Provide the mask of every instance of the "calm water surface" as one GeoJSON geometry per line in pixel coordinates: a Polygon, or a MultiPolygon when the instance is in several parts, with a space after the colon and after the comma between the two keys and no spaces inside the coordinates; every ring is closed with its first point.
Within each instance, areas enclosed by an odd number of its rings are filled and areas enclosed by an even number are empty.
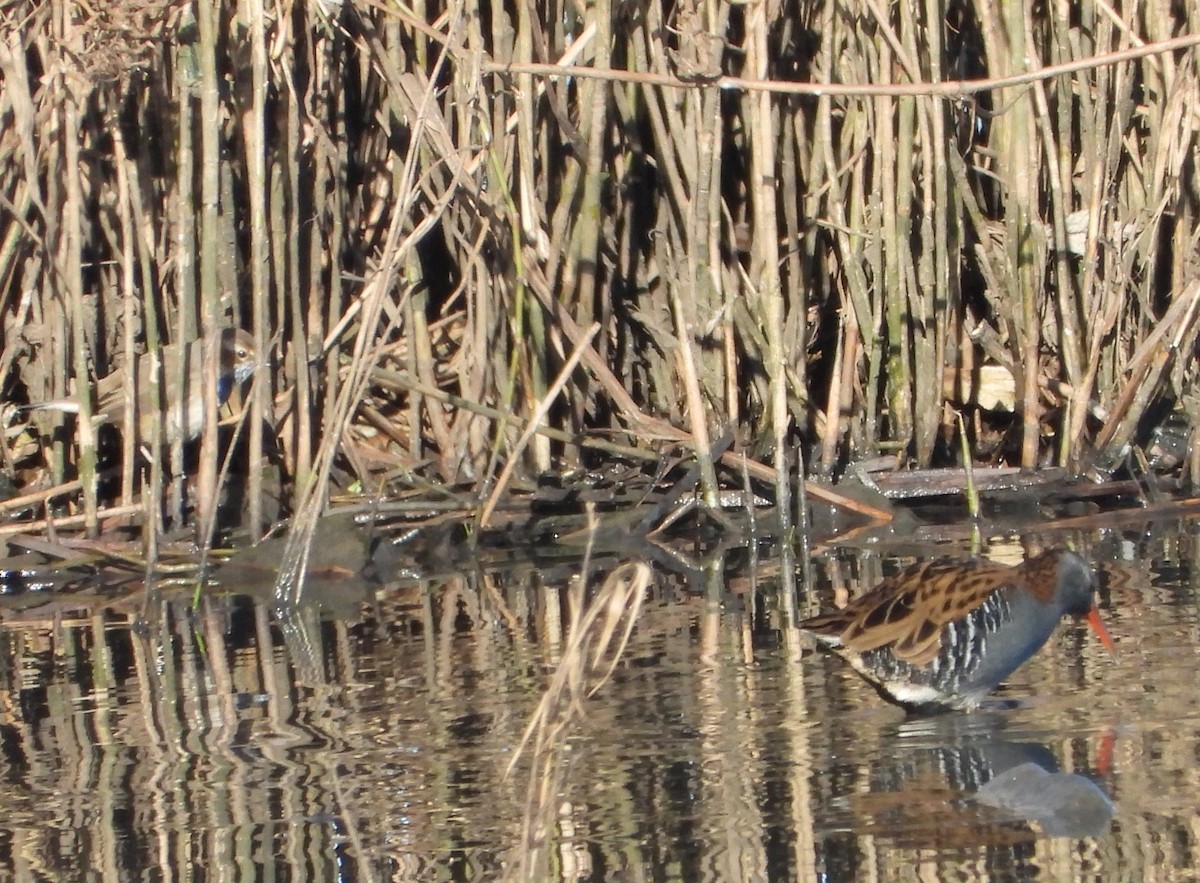
{"type": "MultiPolygon", "coordinates": [[[[246,596],[214,595],[197,608],[168,596],[111,603],[62,596],[0,609],[0,733],[5,786],[0,793],[0,877],[17,880],[655,880],[1192,880],[1200,863],[1200,708],[1194,521],[1118,533],[1053,536],[1103,568],[1102,612],[1120,652],[1110,657],[1082,625],[1068,623],[980,712],[918,719],[890,707],[835,658],[811,652],[790,624],[913,560],[845,549],[820,552],[791,596],[781,588],[779,561],[761,560],[754,571],[724,562],[697,579],[654,568],[628,641],[605,681],[619,637],[566,625],[587,607],[561,569],[527,569],[373,588],[345,583],[342,613],[307,611],[284,623],[246,596]],[[562,661],[583,660],[534,738],[508,770],[532,716],[562,661]],[[570,635],[593,635],[580,655],[570,635]]],[[[987,554],[1013,564],[1025,555],[1018,537],[994,540],[987,554]]]]}

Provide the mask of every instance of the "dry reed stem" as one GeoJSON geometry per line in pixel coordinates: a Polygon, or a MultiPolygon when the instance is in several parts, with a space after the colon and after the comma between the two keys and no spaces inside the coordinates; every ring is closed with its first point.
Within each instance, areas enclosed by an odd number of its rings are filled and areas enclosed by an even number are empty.
{"type": "MultiPolygon", "coordinates": [[[[248,20],[246,35],[251,57],[251,97],[248,112],[244,112],[245,129],[244,138],[247,170],[251,180],[266,182],[269,141],[266,134],[268,77],[266,13],[263,0],[243,0],[243,9],[248,20]]],[[[250,294],[256,350],[261,360],[267,357],[270,322],[269,283],[270,228],[268,224],[267,188],[251,187],[248,191],[250,227],[250,294]]],[[[264,522],[263,503],[263,476],[265,464],[263,427],[270,398],[269,384],[256,382],[249,396],[248,517],[251,540],[259,540],[264,522]]]]}
{"type": "Polygon", "coordinates": [[[132,515],[144,514],[144,506],[141,502],[130,505],[102,508],[93,513],[86,513],[78,515],[62,516],[26,521],[16,524],[0,526],[0,537],[29,532],[38,532],[43,531],[52,532],[56,530],[82,527],[86,529],[93,521],[98,524],[102,520],[106,521],[122,519],[132,515]]]}
{"type": "Polygon", "coordinates": [[[505,770],[505,776],[511,775],[527,747],[532,743],[534,756],[540,757],[561,747],[567,729],[584,711],[582,703],[603,688],[620,661],[637,621],[651,577],[650,567],[640,561],[620,566],[608,576],[590,603],[574,608],[568,630],[568,639],[557,668],[505,770]]]}
{"type": "Polygon", "coordinates": [[[78,479],[63,484],[22,495],[0,502],[0,514],[18,511],[36,504],[44,503],[56,497],[64,497],[75,493],[81,490],[81,483],[78,479]]]}
{"type": "MultiPolygon", "coordinates": [[[[784,532],[790,527],[791,501],[788,434],[793,427],[787,399],[788,385],[787,368],[792,359],[786,343],[786,309],[780,273],[779,223],[776,208],[780,190],[775,185],[775,170],[778,165],[773,104],[766,92],[743,100],[743,113],[747,117],[751,179],[761,182],[759,187],[749,189],[752,215],[751,273],[754,285],[746,284],[747,295],[760,301],[767,347],[764,359],[769,380],[769,396],[775,472],[775,501],[784,532]]],[[[772,4],[762,3],[751,8],[747,24],[746,66],[760,78],[771,69],[768,14],[779,11],[772,4]]],[[[729,386],[726,395],[731,412],[729,426],[738,426],[738,396],[733,323],[729,322],[724,332],[727,356],[725,370],[729,386]]],[[[748,474],[743,470],[743,488],[749,496],[748,474]]],[[[748,505],[748,512],[753,520],[753,507],[748,505]]]]}
{"type": "Polygon", "coordinates": [[[677,289],[671,293],[672,311],[676,325],[677,356],[687,403],[687,412],[695,445],[694,453],[700,472],[701,491],[707,506],[713,509],[717,507],[717,484],[714,466],[709,452],[711,445],[708,434],[709,416],[701,393],[695,357],[692,346],[692,333],[677,289]]]}
{"type": "Polygon", "coordinates": [[[1015,74],[970,80],[882,85],[878,84],[831,82],[812,83],[770,79],[762,80],[729,76],[714,77],[698,83],[693,79],[683,79],[676,76],[631,70],[607,70],[575,65],[560,66],[555,64],[488,62],[483,67],[484,73],[507,74],[528,74],[551,78],[569,77],[599,79],[607,81],[667,89],[688,90],[711,88],[726,90],[764,91],[784,95],[867,97],[886,95],[896,97],[930,97],[951,99],[1030,84],[1038,81],[1150,57],[1161,56],[1200,45],[1200,34],[1190,34],[1157,41],[1123,50],[1101,53],[1072,61],[1015,74]]]}
{"type": "Polygon", "coordinates": [[[528,747],[533,751],[521,852],[521,877],[526,879],[536,865],[540,849],[556,811],[563,752],[573,726],[586,715],[585,701],[601,689],[619,663],[639,616],[651,578],[650,567],[640,561],[621,566],[607,577],[590,602],[584,603],[582,591],[577,592],[567,630],[567,641],[555,671],[503,774],[510,777],[528,747]]]}
{"type": "Polygon", "coordinates": [[[1197,312],[1200,307],[1200,280],[1193,280],[1183,292],[1173,300],[1171,307],[1139,347],[1131,360],[1127,370],[1127,377],[1121,387],[1104,426],[1097,435],[1095,446],[1101,456],[1110,457],[1123,449],[1134,431],[1168,365],[1179,352],[1188,352],[1195,339],[1197,312]]]}
{"type": "Polygon", "coordinates": [[[535,435],[558,396],[566,385],[584,353],[600,330],[599,323],[594,323],[584,333],[546,393],[545,398],[537,404],[523,432],[508,454],[506,462],[479,514],[478,529],[486,529],[491,516],[501,496],[505,491],[526,446],[535,435]]]}
{"type": "MultiPolygon", "coordinates": [[[[204,342],[203,363],[204,380],[201,386],[205,417],[200,439],[199,464],[196,479],[196,525],[198,537],[210,536],[215,524],[218,497],[217,478],[217,421],[218,417],[216,343],[220,327],[218,262],[224,233],[217,207],[222,204],[221,189],[222,147],[219,128],[216,124],[221,112],[220,85],[217,66],[219,30],[218,11],[213,4],[199,4],[196,9],[198,28],[200,151],[200,205],[204,210],[201,214],[197,244],[200,306],[199,327],[204,342]]],[[[175,389],[185,389],[181,382],[175,389]]]]}
{"type": "MultiPolygon", "coordinates": [[[[86,330],[90,323],[86,321],[87,307],[84,302],[82,252],[84,212],[82,171],[80,163],[80,117],[82,110],[78,94],[83,92],[78,86],[65,82],[58,84],[57,107],[63,129],[62,153],[57,155],[65,184],[60,223],[50,244],[56,252],[55,260],[60,274],[54,286],[57,295],[66,306],[65,316],[68,320],[71,336],[72,372],[77,381],[80,406],[76,432],[79,448],[78,468],[82,487],[85,530],[90,537],[98,532],[98,495],[95,427],[92,422],[91,396],[83,393],[88,375],[86,330]]],[[[60,49],[64,53],[81,50],[71,22],[63,18],[60,49]]]]}
{"type": "MultiPolygon", "coordinates": [[[[324,509],[329,487],[329,475],[355,407],[362,399],[379,352],[376,340],[380,318],[404,257],[437,221],[454,192],[448,189],[434,209],[404,236],[403,231],[408,225],[409,211],[419,195],[416,185],[419,154],[423,146],[426,122],[437,119],[433,104],[434,88],[431,84],[415,102],[416,115],[413,121],[413,140],[405,159],[400,181],[399,203],[393,216],[378,269],[366,283],[363,294],[352,309],[362,309],[351,365],[351,374],[342,385],[327,420],[326,433],[318,450],[313,471],[300,491],[300,501],[288,534],[274,593],[277,605],[296,605],[301,600],[307,560],[318,521],[324,509]]],[[[435,65],[435,70],[446,62],[444,51],[435,65]]],[[[449,30],[453,32],[461,19],[456,15],[449,30]]]]}

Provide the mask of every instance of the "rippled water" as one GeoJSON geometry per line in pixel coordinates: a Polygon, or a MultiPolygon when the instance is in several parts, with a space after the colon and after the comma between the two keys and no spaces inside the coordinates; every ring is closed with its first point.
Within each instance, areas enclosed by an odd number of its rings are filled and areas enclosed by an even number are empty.
{"type": "MultiPolygon", "coordinates": [[[[606,682],[607,655],[579,673],[578,702],[555,705],[539,751],[527,746],[510,773],[507,768],[562,657],[571,658],[568,623],[582,596],[547,571],[478,574],[379,588],[345,586],[364,601],[357,616],[304,613],[284,623],[246,597],[215,594],[193,610],[185,598],[154,597],[116,605],[61,597],[0,611],[0,733],[5,786],[0,792],[0,874],[13,880],[139,879],[636,880],[830,880],[1193,879],[1197,864],[1200,698],[1197,688],[1196,524],[1187,522],[1053,539],[1076,548],[1105,571],[1101,610],[1120,652],[1110,657],[1083,626],[1067,622],[1037,657],[1016,673],[983,712],[906,719],[832,656],[811,653],[790,623],[831,604],[837,589],[856,593],[910,560],[848,550],[823,551],[813,559],[813,583],[788,596],[780,587],[778,562],[761,560],[755,573],[729,565],[688,581],[656,568],[627,644],[606,682]]],[[[988,554],[1012,562],[1025,554],[1016,538],[994,541],[988,554]]]]}

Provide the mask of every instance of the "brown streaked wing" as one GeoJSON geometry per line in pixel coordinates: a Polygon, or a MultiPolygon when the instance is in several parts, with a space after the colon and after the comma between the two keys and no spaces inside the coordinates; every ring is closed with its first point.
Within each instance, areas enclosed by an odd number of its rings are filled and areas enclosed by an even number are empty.
{"type": "Polygon", "coordinates": [[[1059,571],[1062,559],[1061,551],[1056,551],[1027,560],[1016,568],[1022,574],[1022,581],[1028,591],[1041,603],[1051,603],[1058,589],[1059,571]]]}
{"type": "MultiPolygon", "coordinates": [[[[886,635],[889,623],[904,618],[909,607],[916,602],[916,589],[927,579],[945,569],[947,562],[932,560],[915,564],[896,574],[885,578],[864,594],[852,600],[843,608],[805,620],[801,625],[805,630],[840,639],[844,643],[851,638],[861,638],[864,632],[886,635]]],[[[883,637],[875,647],[887,643],[889,638],[883,637]]],[[[862,647],[860,642],[853,649],[873,649],[873,647],[862,647]]]]}
{"type": "Polygon", "coordinates": [[[1014,582],[1013,568],[982,560],[963,561],[933,561],[920,564],[882,582],[874,589],[839,612],[845,617],[847,624],[841,635],[841,643],[846,648],[860,653],[887,646],[897,658],[914,665],[925,665],[932,661],[940,650],[942,633],[946,625],[962,618],[979,606],[995,591],[1014,582]]]}

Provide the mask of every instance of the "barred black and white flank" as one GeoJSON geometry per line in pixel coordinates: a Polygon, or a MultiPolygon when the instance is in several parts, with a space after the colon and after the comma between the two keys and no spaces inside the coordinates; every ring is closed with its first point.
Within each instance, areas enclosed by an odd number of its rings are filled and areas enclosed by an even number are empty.
{"type": "Polygon", "coordinates": [[[1067,550],[1052,550],[1012,568],[982,559],[925,561],[888,578],[844,608],[799,623],[822,646],[841,656],[885,697],[911,711],[923,713],[973,708],[1047,641],[1063,615],[1084,616],[1110,651],[1113,643],[1100,620],[1094,604],[1095,580],[1091,569],[1081,557],[1067,550]]]}

